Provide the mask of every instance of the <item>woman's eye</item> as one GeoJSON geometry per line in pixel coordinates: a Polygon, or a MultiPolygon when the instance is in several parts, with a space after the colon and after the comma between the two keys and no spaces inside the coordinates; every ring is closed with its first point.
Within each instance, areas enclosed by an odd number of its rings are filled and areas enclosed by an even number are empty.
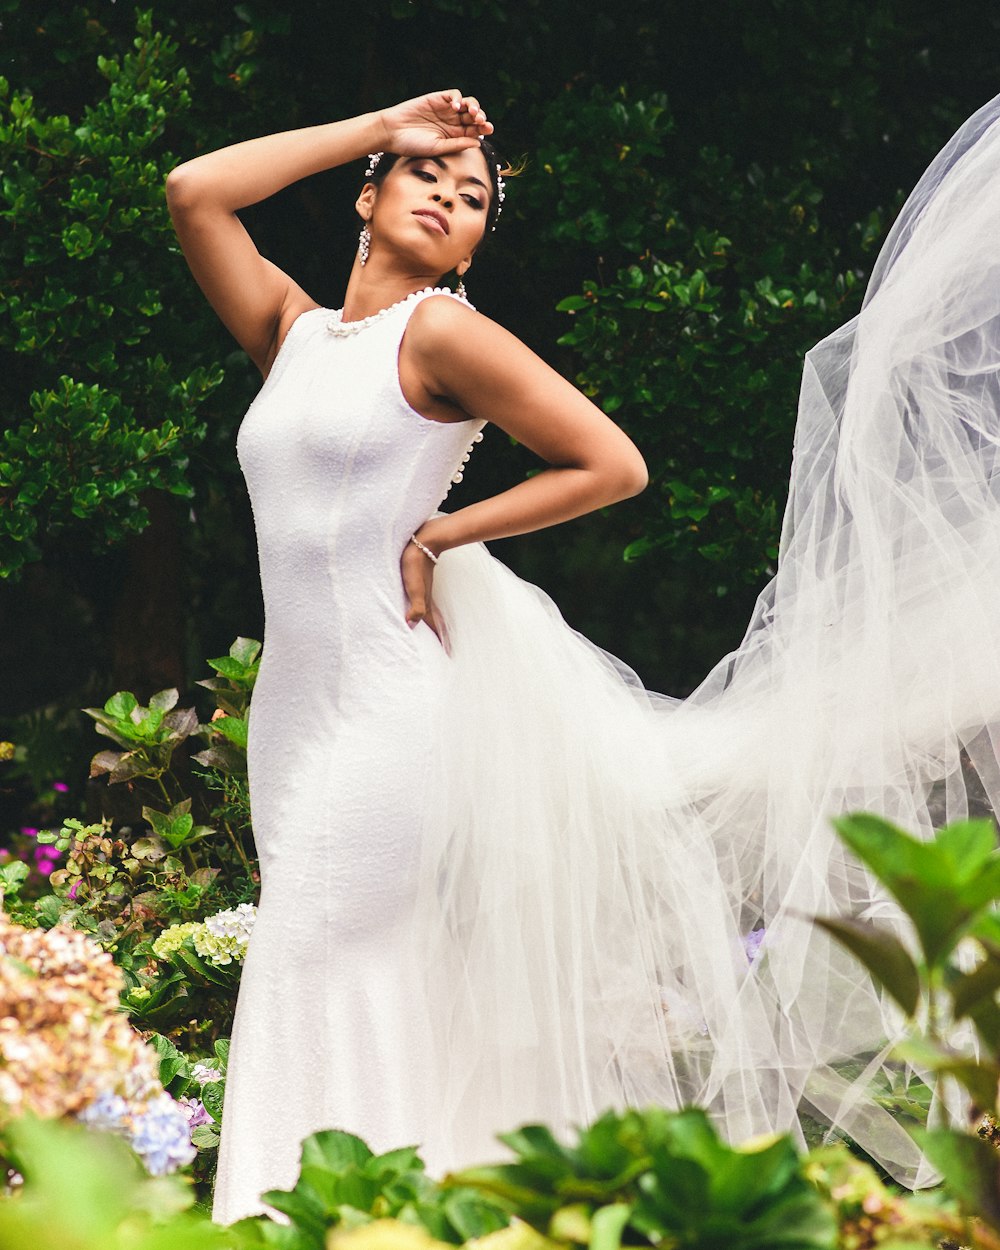
{"type": "Polygon", "coordinates": [[[436,181],[435,176],[429,171],[417,169],[412,171],[418,176],[432,182],[436,181]]]}
{"type": "Polygon", "coordinates": [[[477,210],[482,211],[484,205],[475,196],[467,196],[466,200],[469,205],[477,210]]]}

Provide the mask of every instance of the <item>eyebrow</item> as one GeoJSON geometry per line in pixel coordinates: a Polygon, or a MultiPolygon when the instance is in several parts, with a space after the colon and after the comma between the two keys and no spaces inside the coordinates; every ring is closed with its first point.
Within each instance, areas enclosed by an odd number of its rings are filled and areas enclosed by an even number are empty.
{"type": "MultiPolygon", "coordinates": [[[[418,161],[431,161],[444,171],[447,171],[448,167],[445,161],[440,157],[432,156],[412,157],[406,159],[406,164],[411,164],[418,161]]],[[[480,179],[472,175],[468,175],[462,180],[466,182],[471,182],[483,188],[489,194],[491,194],[491,188],[480,179]]]]}

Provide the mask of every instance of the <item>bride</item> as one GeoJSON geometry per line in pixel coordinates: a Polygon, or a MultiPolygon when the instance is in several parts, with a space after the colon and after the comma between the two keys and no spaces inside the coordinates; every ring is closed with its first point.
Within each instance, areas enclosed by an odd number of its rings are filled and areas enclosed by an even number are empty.
{"type": "Polygon", "coordinates": [[[993,230],[1000,204],[1000,103],[993,101],[961,130],[921,179],[882,252],[861,314],[807,355],[779,572],[761,597],[744,641],[683,704],[645,691],[629,669],[566,627],[551,601],[489,557],[481,542],[552,525],[636,493],[647,481],[641,454],[611,421],[523,345],[441,282],[465,274],[502,211],[505,169],[488,138],[493,128],[477,99],[450,89],[355,118],[245,142],[182,164],[168,178],[168,202],[185,255],[207,298],[266,378],[240,428],[237,449],[253,504],[265,605],[265,653],[252,705],[248,762],[262,895],[237,1001],[213,1216],[222,1223],[265,1208],[260,1193],[295,1182],[301,1138],[332,1125],[358,1132],[376,1151],[418,1142],[432,1172],[496,1157],[495,1132],[533,1119],[562,1132],[612,1106],[701,1102],[731,1139],[800,1128],[804,1113],[854,1137],[908,1185],[921,1182],[919,1151],[868,1091],[901,1025],[856,964],[807,923],[809,915],[844,911],[894,924],[897,915],[831,833],[829,815],[862,806],[929,833],[934,803],[961,814],[973,769],[992,800],[1000,789],[994,732],[1000,696],[1000,567],[997,467],[1000,284],[993,230]],[[324,309],[257,251],[235,213],[309,174],[367,156],[359,246],[341,310],[324,309]],[[443,513],[437,510],[489,421],[532,449],[549,467],[493,498],[443,513]]]}

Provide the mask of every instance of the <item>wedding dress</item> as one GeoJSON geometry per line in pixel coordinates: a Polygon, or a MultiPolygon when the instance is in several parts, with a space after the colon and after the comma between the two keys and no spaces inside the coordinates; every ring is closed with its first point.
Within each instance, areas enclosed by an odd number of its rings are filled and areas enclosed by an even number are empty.
{"type": "Polygon", "coordinates": [[[257,529],[266,618],[264,657],[251,708],[248,764],[262,888],[234,1022],[213,1217],[223,1223],[261,1209],[260,1192],[294,1184],[303,1136],[335,1125],[362,1135],[376,1151],[418,1143],[432,1173],[504,1156],[493,1133],[538,1120],[563,1133],[612,1106],[701,1103],[731,1140],[799,1128],[803,1110],[851,1135],[908,1185],[926,1182],[918,1148],[869,1090],[903,1024],[854,960],[808,923],[812,914],[852,913],[897,926],[899,914],[834,837],[830,815],[872,809],[921,834],[967,811],[969,789],[1000,801],[1000,235],[1000,96],[967,122],[918,183],[880,255],[861,314],[807,354],[778,574],[761,596],[744,641],[683,704],[645,691],[630,670],[568,628],[549,599],[474,545],[443,553],[433,583],[446,638],[406,625],[398,559],[409,537],[440,504],[474,443],[480,422],[433,423],[412,410],[400,390],[396,357],[410,316],[421,300],[454,295],[425,289],[353,328],[325,308],[296,319],[237,437],[257,529]]]}

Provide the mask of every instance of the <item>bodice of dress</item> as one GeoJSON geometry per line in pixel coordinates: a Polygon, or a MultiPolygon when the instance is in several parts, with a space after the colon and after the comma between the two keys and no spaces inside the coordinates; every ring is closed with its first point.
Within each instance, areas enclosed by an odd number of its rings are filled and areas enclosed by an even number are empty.
{"type": "Polygon", "coordinates": [[[321,307],[301,314],[288,330],[272,369],[240,426],[236,450],[247,482],[256,528],[268,640],[327,646],[360,629],[370,641],[380,633],[397,638],[406,631],[399,561],[410,535],[439,507],[484,423],[476,421],[436,422],[419,415],[406,401],[399,382],[398,353],[409,318],[423,298],[457,298],[447,291],[429,289],[416,292],[352,335],[330,332],[339,315],[321,307]]]}

